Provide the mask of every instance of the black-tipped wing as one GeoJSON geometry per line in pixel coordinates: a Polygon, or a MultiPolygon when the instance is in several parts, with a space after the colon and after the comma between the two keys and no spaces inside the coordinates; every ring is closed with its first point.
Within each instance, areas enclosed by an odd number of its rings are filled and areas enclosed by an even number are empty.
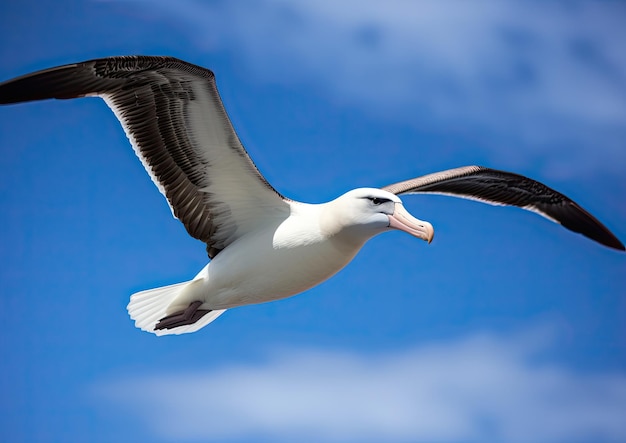
{"type": "Polygon", "coordinates": [[[135,151],[155,183],[168,200],[173,213],[185,226],[190,235],[207,243],[208,256],[212,257],[242,234],[251,231],[265,218],[288,217],[289,209],[285,199],[274,190],[261,175],[242,146],[229,120],[218,93],[212,71],[169,57],[132,56],[98,59],[49,69],[20,77],[0,84],[0,103],[5,104],[54,98],[65,99],[87,96],[98,96],[103,98],[120,121],[135,151]]]}
{"type": "Polygon", "coordinates": [[[541,183],[521,175],[477,166],[467,166],[431,174],[386,186],[381,189],[397,194],[435,193],[471,199],[491,204],[515,206],[535,212],[571,230],[582,234],[606,246],[620,250],[625,250],[624,245],[601,223],[593,216],[569,198],[541,183]]]}

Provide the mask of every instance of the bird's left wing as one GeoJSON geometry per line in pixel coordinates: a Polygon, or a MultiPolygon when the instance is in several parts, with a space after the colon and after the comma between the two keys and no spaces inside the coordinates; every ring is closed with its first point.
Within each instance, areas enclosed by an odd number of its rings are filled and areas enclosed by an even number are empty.
{"type": "Polygon", "coordinates": [[[405,194],[432,193],[471,199],[494,205],[515,206],[535,212],[575,232],[579,233],[608,247],[620,250],[626,250],[620,240],[592,215],[572,200],[555,190],[539,182],[518,174],[477,166],[467,166],[434,173],[382,187],[382,189],[398,195],[405,194]]]}

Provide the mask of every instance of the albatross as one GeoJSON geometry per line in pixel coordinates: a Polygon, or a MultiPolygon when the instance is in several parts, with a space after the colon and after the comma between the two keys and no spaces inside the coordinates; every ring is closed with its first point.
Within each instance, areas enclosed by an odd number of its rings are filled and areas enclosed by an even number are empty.
{"type": "Polygon", "coordinates": [[[571,199],[541,183],[521,175],[479,166],[466,166],[434,173],[378,188],[360,188],[352,190],[327,203],[311,204],[295,201],[282,195],[269,184],[256,167],[237,136],[220,98],[213,71],[170,57],[148,56],[122,56],[98,59],[51,68],[0,83],[0,104],[7,104],[47,99],[66,99],[94,96],[101,97],[118,118],[134,150],[157,187],[166,198],[174,216],[181,221],[190,235],[206,244],[209,262],[191,281],[139,292],[131,296],[127,309],[137,328],[159,335],[191,333],[207,325],[228,309],[244,305],[273,301],[298,294],[331,277],[351,261],[367,240],[386,231],[399,230],[431,243],[434,233],[432,225],[409,214],[398,195],[432,193],[472,199],[491,204],[516,206],[531,211],[608,247],[624,251],[624,246],[603,224],[571,199]]]}

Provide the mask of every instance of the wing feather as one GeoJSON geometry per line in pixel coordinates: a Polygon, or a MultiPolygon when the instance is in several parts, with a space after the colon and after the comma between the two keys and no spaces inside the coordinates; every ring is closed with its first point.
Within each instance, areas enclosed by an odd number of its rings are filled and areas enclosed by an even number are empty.
{"type": "Polygon", "coordinates": [[[551,188],[539,182],[518,174],[477,166],[466,166],[434,173],[386,186],[381,188],[398,195],[405,194],[432,193],[471,199],[494,205],[515,206],[535,212],[573,231],[581,234],[606,246],[620,250],[626,249],[619,239],[591,214],[571,199],[551,188]]]}
{"type": "Polygon", "coordinates": [[[121,123],[136,153],[159,189],[166,197],[174,216],[182,222],[191,236],[205,242],[211,258],[241,235],[252,230],[265,218],[287,217],[289,213],[288,201],[272,187],[260,173],[239,141],[221,101],[212,71],[171,57],[125,56],[99,59],[52,68],[23,76],[0,84],[0,103],[5,104],[53,98],[65,99],[89,96],[101,96],[121,123]]]}

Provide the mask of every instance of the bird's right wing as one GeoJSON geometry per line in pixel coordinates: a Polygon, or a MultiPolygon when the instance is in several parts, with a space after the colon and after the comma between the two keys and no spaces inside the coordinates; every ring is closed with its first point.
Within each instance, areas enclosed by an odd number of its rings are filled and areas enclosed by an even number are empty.
{"type": "Polygon", "coordinates": [[[136,153],[154,182],[167,199],[174,216],[183,223],[190,235],[205,242],[209,256],[213,258],[217,253],[242,235],[255,229],[264,219],[285,218],[289,216],[289,204],[262,176],[239,141],[221,101],[212,71],[171,57],[125,56],[99,59],[57,67],[25,75],[0,84],[0,104],[5,104],[54,98],[65,99],[89,96],[100,96],[109,105],[122,125],[136,153]]]}

